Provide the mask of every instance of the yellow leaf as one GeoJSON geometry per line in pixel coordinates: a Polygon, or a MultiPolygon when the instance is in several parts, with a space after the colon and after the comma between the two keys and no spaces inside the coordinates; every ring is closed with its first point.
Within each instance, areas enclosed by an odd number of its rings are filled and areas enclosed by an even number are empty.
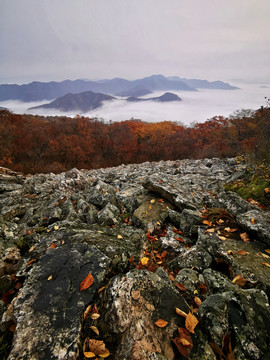
{"type": "Polygon", "coordinates": [[[148,210],[152,210],[152,206],[147,207],[150,209],[148,210]]]}
{"type": "Polygon", "coordinates": [[[153,199],[149,202],[153,204],[154,202],[155,204],[155,199],[153,199]]]}
{"type": "Polygon", "coordinates": [[[185,318],[187,317],[187,314],[183,311],[178,308],[176,308],[176,314],[181,316],[185,318]]]}
{"type": "Polygon", "coordinates": [[[267,195],[270,191],[270,188],[265,188],[264,191],[267,195]]]}
{"type": "Polygon", "coordinates": [[[144,256],[141,260],[141,264],[144,266],[147,265],[147,264],[149,260],[149,258],[145,257],[144,256]]]}
{"type": "Polygon", "coordinates": [[[123,236],[119,235],[116,237],[119,239],[123,239],[123,236]]]}
{"type": "Polygon", "coordinates": [[[255,218],[251,218],[250,222],[252,223],[250,224],[254,224],[255,222],[255,218]]]}
{"type": "Polygon", "coordinates": [[[270,264],[268,263],[262,262],[262,264],[270,268],[270,264]]]}
{"type": "Polygon", "coordinates": [[[98,290],[98,294],[99,293],[106,289],[107,285],[102,287],[98,290]]]}
{"type": "Polygon", "coordinates": [[[95,353],[91,352],[84,352],[84,356],[87,358],[92,358],[96,356],[95,353]]]}
{"type": "Polygon", "coordinates": [[[54,228],[54,230],[58,230],[59,228],[59,226],[55,225],[54,228]]]}
{"type": "Polygon", "coordinates": [[[34,249],[34,244],[29,250],[29,252],[32,252],[34,249]]]}
{"type": "Polygon", "coordinates": [[[160,319],[156,321],[155,324],[157,326],[161,328],[165,327],[168,323],[168,322],[162,319],[160,319]]]}
{"type": "Polygon", "coordinates": [[[244,242],[248,242],[250,240],[247,233],[240,233],[240,237],[244,242]]]}
{"type": "Polygon", "coordinates": [[[229,255],[233,255],[235,253],[231,250],[228,250],[227,253],[229,255]]]}
{"type": "Polygon", "coordinates": [[[222,236],[218,236],[219,239],[223,241],[227,239],[226,237],[222,236]]]}
{"type": "Polygon", "coordinates": [[[51,275],[50,275],[47,280],[51,281],[50,280],[54,277],[51,275]]]}
{"type": "Polygon", "coordinates": [[[187,315],[185,322],[185,325],[187,329],[190,333],[194,333],[194,330],[198,323],[198,321],[196,317],[192,314],[189,312],[187,315]]]}
{"type": "Polygon", "coordinates": [[[202,302],[200,298],[196,296],[194,297],[194,301],[198,308],[200,306],[202,302]]]}
{"type": "Polygon", "coordinates": [[[98,328],[94,326],[90,326],[91,331],[92,329],[99,337],[99,332],[98,328]]]}
{"type": "Polygon", "coordinates": [[[184,338],[181,338],[178,340],[181,344],[182,342],[182,345],[186,346],[190,346],[192,344],[184,338]]]}

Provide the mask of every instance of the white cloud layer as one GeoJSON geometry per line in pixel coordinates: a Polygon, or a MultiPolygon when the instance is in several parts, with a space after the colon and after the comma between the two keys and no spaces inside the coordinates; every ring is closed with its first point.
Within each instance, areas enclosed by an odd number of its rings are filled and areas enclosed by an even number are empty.
{"type": "MultiPolygon", "coordinates": [[[[240,109],[257,109],[262,105],[266,105],[265,97],[270,97],[270,83],[263,85],[269,87],[262,87],[262,84],[245,85],[241,83],[241,89],[237,90],[203,90],[196,92],[175,92],[182,98],[182,102],[160,103],[151,101],[136,103],[117,100],[105,103],[102,107],[85,114],[85,116],[102,118],[106,121],[120,121],[127,120],[132,118],[139,119],[149,122],[157,122],[165,120],[175,121],[179,121],[186,125],[190,125],[193,122],[203,122],[215,116],[221,115],[227,116],[240,109]]],[[[30,113],[44,115],[59,115],[76,116],[76,112],[63,113],[52,109],[50,110],[46,109],[27,110],[29,107],[41,104],[41,102],[35,103],[24,103],[17,101],[0,102],[0,106],[6,107],[17,113],[30,113]]],[[[150,96],[158,96],[162,94],[158,92],[150,96]]]]}

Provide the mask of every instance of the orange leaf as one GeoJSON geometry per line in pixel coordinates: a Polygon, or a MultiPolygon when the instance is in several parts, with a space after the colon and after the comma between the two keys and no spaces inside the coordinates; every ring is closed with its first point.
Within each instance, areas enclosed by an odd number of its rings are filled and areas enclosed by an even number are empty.
{"type": "Polygon", "coordinates": [[[162,319],[160,319],[156,321],[155,324],[157,326],[161,328],[165,327],[168,323],[168,322],[162,319]]]}
{"type": "Polygon", "coordinates": [[[207,220],[203,220],[202,223],[210,226],[212,225],[212,222],[207,220]]]}
{"type": "Polygon", "coordinates": [[[174,239],[181,242],[183,242],[183,239],[178,237],[174,239]]]}
{"type": "Polygon", "coordinates": [[[249,253],[243,250],[239,250],[238,252],[237,250],[237,254],[242,255],[244,256],[248,254],[249,253]]]}
{"type": "Polygon", "coordinates": [[[233,283],[239,285],[237,286],[243,287],[246,283],[247,279],[243,278],[241,275],[237,275],[237,277],[236,275],[232,281],[233,283]]]}
{"type": "Polygon", "coordinates": [[[55,249],[56,248],[56,244],[53,242],[50,246],[49,248],[51,249],[55,249]]]}
{"type": "Polygon", "coordinates": [[[185,322],[185,325],[187,329],[189,332],[194,333],[194,330],[198,323],[198,321],[196,317],[192,314],[189,312],[187,315],[185,322]]]}
{"type": "Polygon", "coordinates": [[[149,258],[145,257],[143,257],[140,262],[142,262],[140,263],[144,266],[148,264],[149,258]]]}
{"type": "Polygon", "coordinates": [[[94,281],[93,277],[91,273],[89,273],[81,283],[80,286],[80,291],[84,290],[88,288],[92,285],[94,281]]]}
{"type": "Polygon", "coordinates": [[[269,255],[270,253],[270,249],[267,249],[263,251],[267,252],[269,255]]]}
{"type": "Polygon", "coordinates": [[[197,307],[199,307],[200,306],[202,302],[200,298],[196,296],[194,297],[194,301],[197,307]]]}
{"type": "Polygon", "coordinates": [[[270,188],[265,188],[264,191],[267,195],[270,191],[270,188]]]}
{"type": "Polygon", "coordinates": [[[91,352],[84,352],[84,356],[87,358],[92,358],[96,356],[95,353],[91,352]]]}
{"type": "Polygon", "coordinates": [[[174,285],[178,288],[178,289],[182,291],[186,291],[186,286],[185,288],[184,284],[180,283],[178,283],[174,285]]]}
{"type": "Polygon", "coordinates": [[[36,261],[36,259],[33,259],[27,262],[29,263],[26,264],[26,268],[27,267],[32,264],[32,263],[36,261]]]}
{"type": "Polygon", "coordinates": [[[270,264],[265,262],[262,262],[262,264],[270,268],[270,264]]]}
{"type": "Polygon", "coordinates": [[[254,224],[255,222],[255,218],[251,218],[250,222],[252,223],[250,224],[254,224]]]}

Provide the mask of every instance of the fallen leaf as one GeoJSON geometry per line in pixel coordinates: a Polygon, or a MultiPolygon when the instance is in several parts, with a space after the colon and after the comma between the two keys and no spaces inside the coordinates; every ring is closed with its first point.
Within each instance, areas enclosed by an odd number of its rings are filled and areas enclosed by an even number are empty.
{"type": "Polygon", "coordinates": [[[228,232],[235,232],[239,230],[236,228],[230,229],[232,228],[226,227],[224,230],[228,232]]]}
{"type": "Polygon", "coordinates": [[[53,277],[54,276],[50,275],[47,280],[49,281],[52,280],[53,277]]]}
{"type": "Polygon", "coordinates": [[[149,203],[153,203],[151,204],[155,203],[155,199],[153,199],[149,201],[151,202],[149,203]]]}
{"type": "Polygon", "coordinates": [[[222,350],[219,346],[212,342],[209,342],[209,344],[212,348],[215,353],[221,357],[225,357],[225,356],[222,350]]]}
{"type": "Polygon", "coordinates": [[[93,277],[91,273],[89,273],[81,283],[80,286],[80,291],[84,290],[88,288],[92,285],[94,281],[93,277]]]}
{"type": "Polygon", "coordinates": [[[176,283],[175,285],[178,289],[182,291],[186,291],[186,288],[184,284],[180,283],[176,283]]]}
{"type": "Polygon", "coordinates": [[[111,355],[110,354],[110,353],[108,349],[106,349],[104,353],[99,354],[100,357],[105,358],[111,355]]]}
{"type": "Polygon", "coordinates": [[[223,241],[226,240],[227,240],[227,238],[223,236],[218,236],[219,239],[223,241]]]}
{"type": "Polygon", "coordinates": [[[224,223],[224,220],[223,219],[219,219],[215,222],[220,225],[224,223]]]}
{"type": "MultiPolygon", "coordinates": [[[[88,345],[89,351],[94,353],[95,355],[102,356],[102,354],[106,354],[107,350],[104,342],[100,340],[90,339],[89,338],[88,345]]],[[[108,354],[107,356],[109,356],[108,354]]]]}
{"type": "Polygon", "coordinates": [[[91,317],[90,315],[91,319],[95,320],[99,318],[100,316],[101,315],[97,313],[93,313],[92,315],[91,313],[91,317]]]}
{"type": "Polygon", "coordinates": [[[83,353],[86,358],[92,358],[96,356],[96,354],[92,352],[85,352],[83,353]]]}
{"type": "Polygon", "coordinates": [[[116,237],[119,239],[123,239],[123,236],[119,235],[116,237]]]}
{"type": "Polygon", "coordinates": [[[209,228],[211,229],[208,229],[204,232],[207,233],[211,233],[215,231],[215,229],[213,228],[209,228]]]}
{"type": "Polygon", "coordinates": [[[99,336],[99,332],[98,328],[94,326],[90,326],[90,329],[93,331],[99,336]]]}
{"type": "Polygon", "coordinates": [[[26,265],[26,267],[27,267],[32,264],[32,263],[36,261],[36,259],[31,259],[33,260],[28,261],[26,265]]]}
{"type": "Polygon", "coordinates": [[[180,242],[183,242],[183,239],[178,237],[177,237],[174,239],[180,242]]]}
{"type": "Polygon", "coordinates": [[[187,314],[183,311],[176,307],[176,314],[181,316],[185,318],[186,318],[188,314],[187,314]]]}
{"type": "Polygon", "coordinates": [[[245,256],[245,255],[249,254],[249,253],[243,250],[239,250],[238,252],[237,250],[237,254],[245,256]]]}
{"type": "Polygon", "coordinates": [[[212,222],[207,220],[203,220],[202,223],[207,225],[210,226],[212,225],[212,222]]]}
{"type": "Polygon", "coordinates": [[[49,248],[51,249],[55,249],[57,247],[55,243],[53,242],[50,246],[49,248]]]}
{"type": "Polygon", "coordinates": [[[246,233],[240,233],[240,237],[244,242],[248,242],[250,240],[248,234],[246,233]]]}
{"type": "Polygon", "coordinates": [[[237,277],[236,275],[232,281],[233,283],[239,285],[237,286],[243,287],[246,283],[247,279],[243,278],[241,275],[237,275],[237,277]]]}
{"type": "Polygon", "coordinates": [[[270,249],[265,249],[267,250],[263,250],[266,252],[270,254],[270,249]]]}
{"type": "Polygon", "coordinates": [[[13,332],[14,333],[16,328],[16,324],[12,323],[14,324],[11,324],[9,327],[9,331],[13,332]]]}
{"type": "Polygon", "coordinates": [[[181,343],[179,338],[177,337],[176,339],[172,339],[172,340],[180,354],[185,358],[188,358],[189,356],[189,354],[190,350],[188,346],[185,346],[181,343]]]}
{"type": "Polygon", "coordinates": [[[235,253],[231,250],[228,250],[227,253],[229,255],[233,255],[235,253]]]}
{"type": "Polygon", "coordinates": [[[92,307],[92,305],[89,305],[84,312],[83,319],[85,320],[88,316],[91,311],[92,307]]]}
{"type": "Polygon", "coordinates": [[[267,195],[270,191],[270,188],[265,188],[264,191],[267,195]]]}
{"type": "Polygon", "coordinates": [[[55,225],[54,228],[54,230],[58,230],[59,228],[59,226],[55,225]]]}
{"type": "Polygon", "coordinates": [[[207,285],[203,283],[200,283],[200,290],[202,294],[205,294],[208,290],[207,285]]]}
{"type": "Polygon", "coordinates": [[[179,341],[179,343],[183,344],[184,346],[188,346],[192,344],[187,340],[184,338],[180,338],[179,341]]]}
{"type": "Polygon", "coordinates": [[[92,311],[94,313],[98,313],[98,309],[96,304],[94,304],[92,311]]]}
{"type": "Polygon", "coordinates": [[[161,254],[162,259],[163,258],[167,255],[167,251],[164,250],[161,254]]]}
{"type": "Polygon", "coordinates": [[[194,330],[198,323],[198,319],[192,314],[191,313],[190,311],[187,315],[185,322],[185,325],[187,329],[190,333],[194,333],[194,330]]]}
{"type": "Polygon", "coordinates": [[[199,307],[200,306],[202,302],[200,298],[196,296],[194,297],[194,301],[197,307],[199,307]]]}
{"type": "Polygon", "coordinates": [[[250,222],[252,223],[250,224],[254,224],[255,222],[255,218],[251,218],[250,222]]]}
{"type": "Polygon", "coordinates": [[[140,263],[144,266],[148,264],[149,258],[145,257],[143,257],[140,262],[142,262],[140,263]]]}
{"type": "Polygon", "coordinates": [[[260,254],[265,258],[270,259],[270,256],[262,253],[260,254]]]}
{"type": "Polygon", "coordinates": [[[265,262],[262,262],[262,264],[270,268],[270,264],[265,262]]]}
{"type": "Polygon", "coordinates": [[[105,286],[101,287],[98,291],[98,293],[99,293],[106,289],[107,286],[105,286]]]}
{"type": "Polygon", "coordinates": [[[156,321],[155,324],[157,326],[161,328],[165,327],[168,323],[168,322],[162,319],[160,319],[156,321]]]}
{"type": "Polygon", "coordinates": [[[34,245],[28,250],[28,252],[32,252],[34,249],[35,248],[34,245]]]}

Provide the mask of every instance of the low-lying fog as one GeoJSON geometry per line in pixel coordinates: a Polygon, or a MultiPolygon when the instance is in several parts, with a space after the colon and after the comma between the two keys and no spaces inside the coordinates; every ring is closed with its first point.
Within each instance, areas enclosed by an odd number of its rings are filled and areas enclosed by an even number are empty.
{"type": "MultiPolygon", "coordinates": [[[[198,90],[197,92],[171,91],[183,99],[181,102],[173,102],[161,103],[152,101],[135,103],[122,100],[115,100],[105,103],[101,108],[88,112],[85,116],[102,118],[106,121],[121,121],[133,118],[149,122],[157,122],[165,120],[178,121],[186,125],[196,122],[203,122],[217,115],[227,116],[240,109],[257,109],[262,105],[266,105],[265,97],[270,97],[270,85],[263,84],[257,85],[244,85],[230,84],[242,88],[238,90],[198,90]]],[[[16,113],[29,113],[43,115],[60,115],[75,116],[78,112],[72,112],[64,113],[57,110],[42,109],[30,110],[26,110],[30,107],[49,102],[50,101],[44,101],[32,103],[24,103],[17,101],[0,102],[0,106],[5,107],[16,113]]],[[[145,96],[145,98],[149,97],[160,96],[165,92],[163,91],[145,96]]]]}

